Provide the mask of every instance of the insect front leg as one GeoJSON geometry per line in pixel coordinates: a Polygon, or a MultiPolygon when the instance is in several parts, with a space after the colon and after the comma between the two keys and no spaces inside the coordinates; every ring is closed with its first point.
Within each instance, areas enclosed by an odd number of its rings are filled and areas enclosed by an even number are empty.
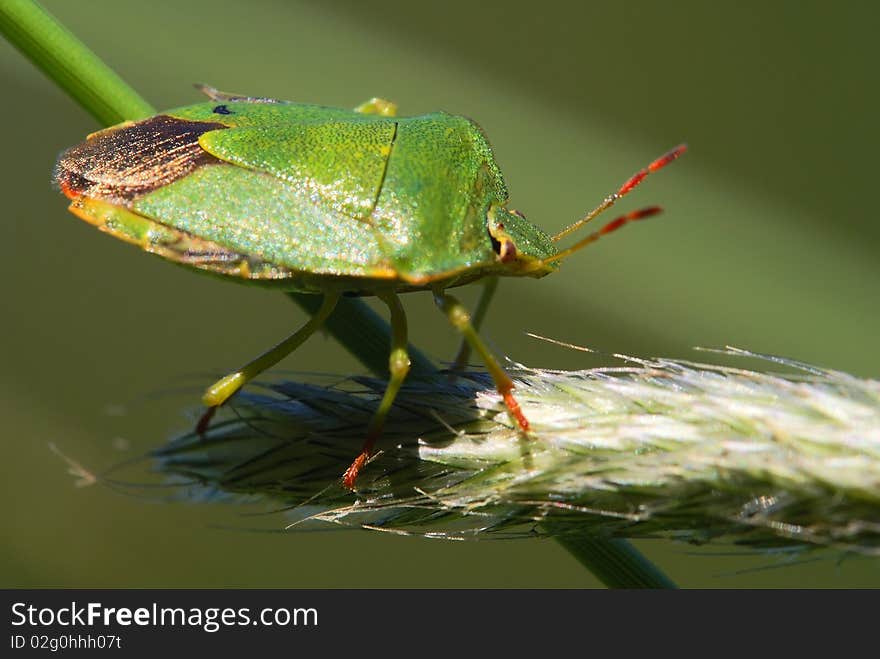
{"type": "Polygon", "coordinates": [[[514,388],[513,382],[501,366],[498,361],[479,336],[465,307],[457,299],[441,290],[434,290],[434,301],[453,326],[462,333],[464,339],[482,358],[494,382],[506,405],[511,416],[523,432],[529,432],[530,426],[512,392],[514,388]]]}
{"type": "Polygon", "coordinates": [[[385,420],[391,408],[400,388],[410,369],[410,361],[407,349],[407,319],[399,298],[395,293],[378,294],[389,308],[392,334],[389,361],[389,379],[385,392],[377,410],[372,419],[367,432],[367,437],[360,453],[343,475],[343,483],[349,489],[353,489],[358,474],[369,458],[374,445],[383,430],[385,420]]]}
{"type": "MultiPolygon", "coordinates": [[[[471,323],[476,333],[480,329],[492,299],[497,289],[499,277],[488,277],[483,282],[483,287],[475,310],[471,319],[471,323]]],[[[467,339],[463,338],[460,346],[450,368],[451,374],[453,378],[457,372],[463,370],[466,366],[470,357],[471,351],[471,346],[467,339]]]]}
{"type": "Polygon", "coordinates": [[[339,299],[339,293],[326,293],[319,310],[305,325],[274,347],[253,360],[238,370],[220,379],[205,391],[202,401],[208,408],[199,421],[196,428],[197,434],[204,434],[216,409],[223,404],[245,384],[267,369],[273,366],[296,349],[310,336],[319,329],[335,307],[339,299]]]}

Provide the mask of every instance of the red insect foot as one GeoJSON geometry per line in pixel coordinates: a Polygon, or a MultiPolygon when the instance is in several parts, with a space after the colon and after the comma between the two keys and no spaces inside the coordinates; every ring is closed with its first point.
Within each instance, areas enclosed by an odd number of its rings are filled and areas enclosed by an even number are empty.
{"type": "Polygon", "coordinates": [[[345,472],[342,479],[344,486],[348,489],[353,491],[355,483],[360,471],[365,464],[369,456],[368,451],[362,451],[345,472]]]}
{"type": "Polygon", "coordinates": [[[346,488],[353,491],[355,482],[361,470],[366,463],[375,444],[382,431],[382,425],[381,423],[376,427],[372,428],[362,447],[361,452],[345,472],[343,475],[343,483],[346,488]]]}
{"type": "Polygon", "coordinates": [[[217,409],[216,405],[207,408],[197,423],[195,431],[198,436],[203,437],[207,431],[211,421],[215,414],[217,409]]]}
{"type": "Polygon", "coordinates": [[[511,388],[506,391],[501,392],[505,403],[510,413],[515,419],[523,432],[529,432],[530,428],[529,422],[523,413],[519,404],[513,395],[511,388]]]}

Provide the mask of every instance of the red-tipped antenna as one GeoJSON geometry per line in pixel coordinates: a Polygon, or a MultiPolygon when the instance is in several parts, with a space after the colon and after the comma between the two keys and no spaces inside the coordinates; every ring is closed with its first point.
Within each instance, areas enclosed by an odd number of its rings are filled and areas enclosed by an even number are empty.
{"type": "MultiPolygon", "coordinates": [[[[661,156],[632,176],[613,194],[605,198],[601,204],[581,219],[553,236],[552,240],[557,241],[575,231],[615,204],[621,198],[638,186],[648,175],[661,169],[676,159],[686,151],[687,145],[681,144],[661,156]]],[[[561,253],[567,255],[576,250],[570,248],[561,253]]],[[[576,244],[582,246],[594,240],[581,241],[576,244]]],[[[558,259],[560,255],[548,260],[550,261],[558,259]]],[[[596,232],[597,238],[605,228],[599,232],[596,232]]]]}
{"type": "Polygon", "coordinates": [[[658,206],[653,206],[630,212],[615,219],[601,227],[600,229],[590,234],[570,247],[542,261],[543,265],[564,259],[587,245],[633,221],[644,219],[658,214],[662,212],[662,208],[658,206]]]}

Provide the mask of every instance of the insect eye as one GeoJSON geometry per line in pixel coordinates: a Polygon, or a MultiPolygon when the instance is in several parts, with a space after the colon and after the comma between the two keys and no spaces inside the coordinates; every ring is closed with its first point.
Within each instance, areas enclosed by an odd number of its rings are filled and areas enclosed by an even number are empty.
{"type": "Polygon", "coordinates": [[[501,263],[507,263],[517,258],[517,250],[514,243],[504,232],[504,224],[498,221],[494,226],[495,232],[490,230],[489,235],[493,250],[498,255],[501,263]]]}
{"type": "MultiPolygon", "coordinates": [[[[512,240],[506,237],[501,237],[500,240],[490,234],[490,238],[493,250],[499,257],[500,261],[503,263],[507,263],[516,259],[517,255],[517,250],[512,240]]],[[[497,223],[496,227],[500,230],[503,229],[503,225],[497,223]]]]}
{"type": "Polygon", "coordinates": [[[517,250],[512,240],[507,239],[501,242],[499,255],[502,262],[505,263],[511,262],[517,258],[517,250]]]}

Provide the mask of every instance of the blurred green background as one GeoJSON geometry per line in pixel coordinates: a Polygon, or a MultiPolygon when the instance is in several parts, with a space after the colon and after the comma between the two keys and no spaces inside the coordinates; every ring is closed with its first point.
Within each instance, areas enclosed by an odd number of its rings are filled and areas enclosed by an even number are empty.
{"type": "MultiPolygon", "coordinates": [[[[569,261],[559,274],[542,280],[503,282],[484,334],[510,358],[535,366],[581,368],[608,362],[529,339],[526,330],[610,352],[697,358],[691,346],[732,344],[875,378],[880,372],[877,250],[880,237],[874,202],[878,46],[874,31],[880,11],[875,3],[741,2],[735,6],[694,1],[605,3],[343,2],[68,2],[45,0],[45,5],[159,109],[200,101],[190,83],[201,80],[229,91],[351,107],[374,95],[394,99],[405,114],[442,109],[476,118],[489,135],[512,192],[512,204],[550,232],[577,218],[641,166],[680,140],[690,142],[688,156],[644,184],[623,207],[663,204],[668,214],[621,233],[569,261]]],[[[215,528],[254,526],[231,506],[155,503],[100,487],[77,489],[48,444],[96,471],[145,452],[192,422],[180,412],[212,377],[271,345],[303,320],[303,313],[279,295],[198,277],[97,233],[67,213],[65,200],[49,186],[56,154],[98,126],[5,42],[0,44],[4,259],[0,260],[4,297],[0,410],[5,428],[3,494],[6,505],[0,550],[0,586],[594,586],[597,582],[551,540],[451,543],[352,531],[312,534],[273,534],[215,528]]],[[[643,541],[638,545],[683,586],[879,586],[880,563],[824,551],[792,565],[768,555],[746,556],[724,545],[698,549],[665,541],[643,541]]],[[[438,359],[450,358],[457,343],[424,294],[408,296],[413,341],[438,359]]],[[[358,364],[328,339],[316,338],[282,367],[343,374],[359,372],[358,364]]],[[[283,517],[261,519],[262,528],[281,528],[283,517]]]]}

